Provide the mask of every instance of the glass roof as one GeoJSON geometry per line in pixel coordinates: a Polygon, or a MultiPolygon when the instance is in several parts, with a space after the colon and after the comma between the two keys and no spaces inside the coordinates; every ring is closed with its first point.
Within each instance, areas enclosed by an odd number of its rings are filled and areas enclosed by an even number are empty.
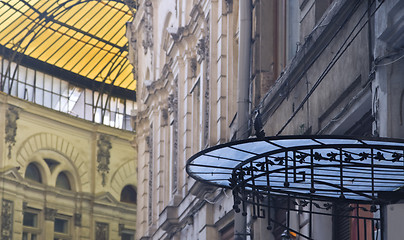
{"type": "Polygon", "coordinates": [[[219,145],[202,151],[191,157],[187,163],[187,171],[193,178],[216,186],[228,188],[241,187],[247,191],[263,193],[273,193],[282,195],[289,194],[300,196],[313,196],[319,199],[336,198],[342,198],[361,201],[372,201],[376,199],[378,193],[396,191],[404,187],[404,141],[395,139],[373,138],[358,138],[339,136],[285,136],[281,137],[269,137],[262,139],[250,139],[219,145]]]}
{"type": "Polygon", "coordinates": [[[2,0],[0,4],[0,53],[12,56],[14,61],[18,60],[18,56],[22,56],[20,60],[45,68],[51,68],[53,72],[71,73],[83,82],[79,84],[94,87],[94,80],[115,86],[114,88],[121,89],[126,92],[135,90],[136,82],[133,78],[131,66],[127,58],[128,52],[128,41],[125,36],[126,30],[126,22],[131,21],[136,10],[131,9],[121,1],[83,0],[2,0]]]}

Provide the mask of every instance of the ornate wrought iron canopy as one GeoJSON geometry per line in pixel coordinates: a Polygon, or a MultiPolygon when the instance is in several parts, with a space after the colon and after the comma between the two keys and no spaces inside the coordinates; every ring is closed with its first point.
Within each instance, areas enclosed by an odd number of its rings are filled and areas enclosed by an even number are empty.
{"type": "MultiPolygon", "coordinates": [[[[284,239],[299,235],[303,239],[313,239],[312,226],[312,218],[313,214],[333,217],[335,222],[351,220],[355,222],[357,237],[361,231],[367,239],[377,239],[380,234],[382,210],[380,206],[404,198],[404,140],[380,138],[361,138],[342,136],[283,136],[250,139],[222,144],[202,151],[196,154],[189,159],[186,167],[188,174],[197,180],[220,187],[232,189],[234,200],[234,210],[246,216],[248,203],[253,218],[268,218],[268,227],[284,239]],[[294,212],[308,214],[308,225],[305,232],[298,226],[293,226],[290,213],[294,212]],[[286,214],[286,220],[280,221],[275,216],[280,214],[286,214]]],[[[339,234],[334,237],[339,238],[339,234]]]]}
{"type": "Polygon", "coordinates": [[[286,196],[291,194],[296,197],[322,200],[345,199],[351,202],[374,202],[382,203],[401,190],[404,185],[404,141],[396,139],[370,138],[360,138],[340,136],[285,136],[281,137],[269,137],[262,139],[249,139],[220,145],[201,151],[189,159],[187,163],[187,171],[189,175],[198,180],[221,187],[230,188],[238,193],[251,192],[259,196],[273,194],[286,196]]]}

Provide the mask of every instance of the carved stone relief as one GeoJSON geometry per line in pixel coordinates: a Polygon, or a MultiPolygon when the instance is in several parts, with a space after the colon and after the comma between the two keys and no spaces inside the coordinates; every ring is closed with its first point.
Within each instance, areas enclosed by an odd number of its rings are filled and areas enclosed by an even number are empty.
{"type": "Polygon", "coordinates": [[[45,220],[50,221],[54,221],[57,213],[57,210],[55,209],[49,208],[45,208],[45,213],[44,211],[45,216],[45,220]]]}
{"type": "Polygon", "coordinates": [[[153,45],[153,8],[151,0],[145,0],[144,4],[145,14],[142,20],[144,24],[144,31],[142,44],[144,49],[144,53],[147,54],[148,49],[152,47],[153,45]]]}
{"type": "Polygon", "coordinates": [[[163,108],[162,110],[162,114],[163,126],[166,126],[168,121],[168,110],[167,108],[163,108]]]}
{"type": "Polygon", "coordinates": [[[197,67],[197,63],[196,58],[191,58],[190,60],[191,76],[194,77],[196,76],[197,67]]]}
{"type": "Polygon", "coordinates": [[[102,186],[106,186],[106,175],[109,171],[110,155],[110,150],[112,147],[109,136],[104,135],[100,135],[98,141],[97,140],[98,151],[97,156],[98,168],[97,166],[98,171],[102,176],[102,186]]]}
{"type": "Polygon", "coordinates": [[[6,118],[5,133],[6,133],[5,140],[7,145],[8,143],[8,158],[11,159],[11,151],[16,142],[15,137],[16,137],[17,125],[17,121],[19,118],[19,113],[17,108],[16,107],[10,106],[6,113],[6,118]]]}
{"type": "Polygon", "coordinates": [[[74,216],[74,225],[80,227],[82,226],[82,215],[79,213],[75,213],[74,216]]]}
{"type": "Polygon", "coordinates": [[[96,222],[96,224],[95,239],[100,240],[108,240],[109,230],[109,225],[106,223],[96,222]]]}
{"type": "Polygon", "coordinates": [[[233,0],[225,0],[226,2],[226,7],[227,13],[232,13],[233,9],[233,0]]]}
{"type": "Polygon", "coordinates": [[[3,199],[2,202],[1,221],[1,239],[4,240],[12,240],[13,238],[13,234],[12,236],[13,230],[13,202],[9,200],[3,199]]]}
{"type": "MultiPolygon", "coordinates": [[[[173,148],[172,157],[173,160],[172,165],[172,179],[173,193],[172,191],[173,195],[178,188],[178,134],[178,88],[174,88],[175,92],[174,93],[169,95],[168,98],[168,110],[170,115],[172,115],[173,119],[172,123],[173,135],[173,141],[172,150],[173,148]]],[[[174,79],[174,85],[177,86],[177,84],[178,78],[174,79]]]]}
{"type": "Polygon", "coordinates": [[[197,51],[197,53],[201,61],[202,61],[207,57],[207,53],[206,50],[208,46],[207,45],[205,37],[204,37],[200,39],[199,40],[196,47],[197,51]]]}

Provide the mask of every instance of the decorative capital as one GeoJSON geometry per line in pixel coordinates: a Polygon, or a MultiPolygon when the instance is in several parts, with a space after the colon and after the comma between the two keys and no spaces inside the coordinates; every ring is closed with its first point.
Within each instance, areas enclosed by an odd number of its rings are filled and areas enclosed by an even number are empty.
{"type": "Polygon", "coordinates": [[[57,213],[57,210],[55,209],[49,208],[45,208],[45,220],[48,221],[54,221],[57,213]]]}

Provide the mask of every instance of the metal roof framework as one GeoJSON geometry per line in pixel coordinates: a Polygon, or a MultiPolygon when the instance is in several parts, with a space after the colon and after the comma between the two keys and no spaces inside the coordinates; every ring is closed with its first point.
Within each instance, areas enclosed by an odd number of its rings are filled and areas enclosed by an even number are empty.
{"type": "MultiPolygon", "coordinates": [[[[100,92],[100,96],[105,93],[112,96],[135,100],[136,96],[135,90],[136,82],[132,74],[132,68],[127,57],[128,53],[128,42],[125,37],[126,29],[126,22],[131,21],[136,11],[136,2],[132,0],[119,1],[99,0],[51,0],[47,1],[33,0],[1,0],[0,5],[0,54],[9,61],[39,70],[51,75],[64,79],[76,85],[100,92]]],[[[2,77],[16,74],[10,66],[2,77]]],[[[5,89],[2,83],[1,90],[5,92],[11,91],[12,84],[8,84],[10,89],[5,89]]]]}

